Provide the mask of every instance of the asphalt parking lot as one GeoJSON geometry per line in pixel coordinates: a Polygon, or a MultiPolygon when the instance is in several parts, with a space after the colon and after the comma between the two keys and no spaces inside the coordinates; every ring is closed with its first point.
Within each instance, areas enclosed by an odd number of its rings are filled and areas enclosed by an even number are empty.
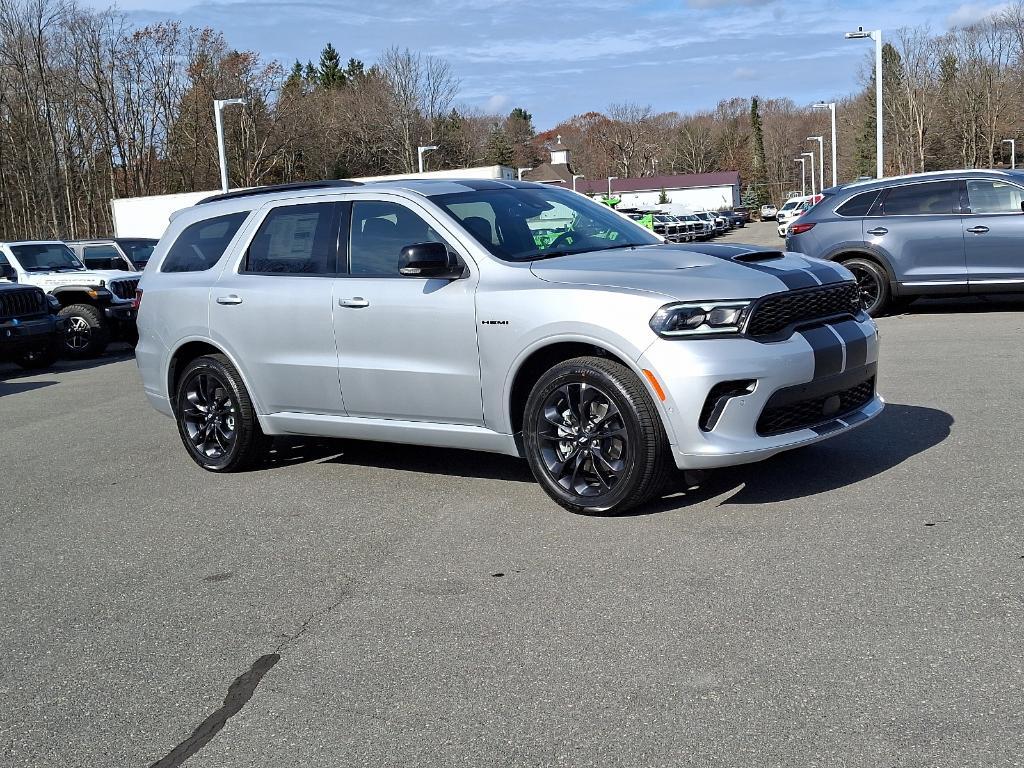
{"type": "MultiPolygon", "coordinates": [[[[620,518],[574,517],[550,502],[517,459],[456,451],[346,442],[289,441],[266,469],[231,477],[203,473],[187,459],[173,426],[145,403],[133,360],[119,348],[91,364],[29,375],[0,365],[0,473],[3,477],[0,600],[0,764],[14,766],[305,766],[681,766],[986,766],[1022,764],[1024,549],[1021,533],[1024,298],[917,303],[907,314],[882,319],[881,389],[889,404],[882,416],[857,432],[759,464],[711,474],[699,490],[674,489],[650,508],[620,518]]],[[[732,233],[727,240],[782,244],[765,223],[732,233]]]]}

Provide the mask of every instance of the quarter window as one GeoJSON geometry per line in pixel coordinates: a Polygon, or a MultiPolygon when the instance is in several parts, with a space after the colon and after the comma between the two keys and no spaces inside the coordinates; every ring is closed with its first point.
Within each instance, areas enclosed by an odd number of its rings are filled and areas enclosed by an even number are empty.
{"type": "Polygon", "coordinates": [[[952,214],[957,205],[957,183],[953,181],[903,185],[889,188],[883,203],[884,215],[919,215],[952,214]]]}
{"type": "Polygon", "coordinates": [[[1024,190],[1014,185],[1005,182],[994,180],[968,180],[967,187],[970,207],[972,213],[980,214],[1005,213],[1022,213],[1022,202],[1024,202],[1024,190]]]}
{"type": "Polygon", "coordinates": [[[860,217],[867,216],[878,196],[878,190],[865,192],[851,198],[836,209],[836,213],[841,216],[848,217],[860,217]]]}
{"type": "Polygon", "coordinates": [[[249,213],[248,211],[234,213],[197,222],[185,228],[170,248],[161,268],[161,272],[201,272],[212,268],[219,260],[249,213]]]}
{"type": "Polygon", "coordinates": [[[279,206],[269,211],[247,250],[244,272],[266,274],[329,275],[337,273],[337,250],[341,204],[334,202],[279,206]]]}
{"type": "Polygon", "coordinates": [[[404,206],[392,202],[354,201],[352,208],[351,240],[350,249],[350,274],[362,276],[399,276],[399,256],[402,249],[409,245],[427,242],[444,242],[443,238],[421,217],[404,206]]]}

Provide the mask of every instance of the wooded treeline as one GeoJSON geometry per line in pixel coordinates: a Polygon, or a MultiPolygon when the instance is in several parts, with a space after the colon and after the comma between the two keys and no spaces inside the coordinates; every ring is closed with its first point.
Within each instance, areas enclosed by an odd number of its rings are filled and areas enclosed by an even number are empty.
{"type": "MultiPolygon", "coordinates": [[[[240,186],[309,179],[414,172],[420,144],[440,147],[426,157],[430,169],[491,164],[530,167],[548,158],[544,147],[558,136],[573,149],[573,168],[591,179],[738,169],[747,187],[748,202],[778,201],[800,185],[798,155],[815,147],[804,137],[829,134],[828,114],[785,99],[728,98],[710,112],[660,113],[630,102],[579,115],[538,135],[529,112],[520,106],[507,115],[486,114],[457,104],[459,83],[446,62],[396,48],[382,52],[371,66],[343,56],[329,44],[317,62],[287,66],[263,59],[258,52],[234,50],[220,31],[186,27],[170,21],[138,29],[119,11],[98,12],[77,6],[73,0],[0,0],[0,238],[83,237],[110,233],[110,198],[218,188],[219,178],[212,101],[241,96],[247,103],[224,110],[231,183],[240,186]]],[[[1020,138],[1024,128],[1024,0],[983,21],[938,36],[921,27],[890,34],[884,53],[886,173],[1008,164],[1002,138],[1020,138]]],[[[838,100],[840,180],[874,173],[874,74],[866,62],[861,93],[838,100]]]]}

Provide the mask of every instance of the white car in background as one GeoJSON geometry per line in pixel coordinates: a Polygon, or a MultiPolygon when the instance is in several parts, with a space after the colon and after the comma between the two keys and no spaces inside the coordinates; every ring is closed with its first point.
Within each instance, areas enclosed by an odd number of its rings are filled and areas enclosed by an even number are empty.
{"type": "Polygon", "coordinates": [[[778,212],[777,208],[771,204],[762,205],[760,210],[761,218],[764,221],[775,219],[778,212]]]}
{"type": "Polygon", "coordinates": [[[821,199],[820,195],[814,196],[803,196],[790,198],[777,213],[778,233],[780,237],[785,238],[790,223],[812,207],[814,203],[821,199]]]}

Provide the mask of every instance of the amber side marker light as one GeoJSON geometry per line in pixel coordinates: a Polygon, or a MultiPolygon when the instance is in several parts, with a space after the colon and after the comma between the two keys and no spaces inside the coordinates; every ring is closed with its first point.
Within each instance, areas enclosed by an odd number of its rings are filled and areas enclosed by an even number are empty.
{"type": "Polygon", "coordinates": [[[664,402],[666,399],[666,395],[654,373],[646,368],[641,370],[650,383],[657,395],[660,401],[664,402]]]}

